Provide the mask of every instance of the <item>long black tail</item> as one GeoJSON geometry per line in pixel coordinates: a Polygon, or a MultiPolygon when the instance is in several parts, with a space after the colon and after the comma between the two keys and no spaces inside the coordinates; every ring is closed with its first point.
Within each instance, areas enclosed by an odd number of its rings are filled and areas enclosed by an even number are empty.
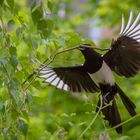
{"type": "MultiPolygon", "coordinates": [[[[110,126],[113,127],[121,123],[121,118],[117,107],[116,104],[115,97],[111,102],[110,104],[109,101],[106,100],[106,102],[103,98],[102,101],[102,110],[101,110],[104,116],[105,116],[104,119],[107,120],[108,120],[110,126]]],[[[120,126],[116,128],[117,133],[122,133],[122,126],[120,126]]],[[[101,103],[100,98],[98,102],[98,107],[101,105],[101,103]]],[[[99,108],[98,109],[97,107],[96,112],[97,112],[99,108]]]]}
{"type": "MultiPolygon", "coordinates": [[[[102,91],[102,97],[103,95],[102,101],[102,110],[101,110],[103,114],[105,117],[104,119],[109,121],[109,125],[112,127],[113,127],[121,123],[121,119],[116,103],[115,99],[115,95],[118,91],[118,93],[124,105],[130,114],[132,116],[136,115],[135,109],[135,105],[134,104],[124,93],[120,88],[118,85],[115,85],[107,96],[106,96],[104,91],[102,91]]],[[[117,133],[122,133],[122,126],[120,126],[116,128],[117,133]]],[[[101,103],[100,98],[98,102],[98,107],[101,105],[101,103]]],[[[98,108],[96,109],[97,112],[99,108],[98,108]]]]}
{"type": "Polygon", "coordinates": [[[120,97],[124,105],[131,116],[137,115],[136,114],[135,107],[136,109],[136,107],[134,103],[130,100],[128,96],[125,95],[125,94],[117,84],[116,84],[118,91],[120,97]]]}

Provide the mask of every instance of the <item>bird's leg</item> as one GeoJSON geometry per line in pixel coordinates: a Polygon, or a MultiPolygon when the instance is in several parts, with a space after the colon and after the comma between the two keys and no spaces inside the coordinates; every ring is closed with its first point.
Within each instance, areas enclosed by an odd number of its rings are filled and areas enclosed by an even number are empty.
{"type": "Polygon", "coordinates": [[[106,93],[106,94],[102,96],[103,101],[107,101],[106,97],[111,93],[109,92],[106,93]]]}

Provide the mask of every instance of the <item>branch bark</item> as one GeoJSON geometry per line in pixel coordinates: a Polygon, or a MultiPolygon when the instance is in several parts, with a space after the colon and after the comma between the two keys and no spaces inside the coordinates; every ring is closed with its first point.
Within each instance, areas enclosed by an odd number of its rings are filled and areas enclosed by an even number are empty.
{"type": "MultiPolygon", "coordinates": [[[[28,89],[28,88],[36,78],[37,77],[39,72],[44,68],[48,66],[53,62],[57,55],[70,51],[74,50],[79,48],[80,45],[78,45],[78,46],[63,50],[58,52],[53,55],[52,54],[52,59],[50,61],[50,63],[49,61],[46,65],[46,63],[48,60],[48,58],[44,61],[42,65],[40,66],[35,70],[34,71],[33,73],[28,76],[26,80],[22,83],[22,87],[23,87],[25,83],[31,79],[31,81],[28,86],[24,89],[24,91],[28,89]],[[31,78],[36,74],[36,75],[32,80],[31,78]]],[[[93,49],[99,50],[102,51],[106,51],[111,49],[109,48],[101,48],[93,47],[93,49]]],[[[87,47],[86,45],[82,45],[82,46],[87,47]]]]}

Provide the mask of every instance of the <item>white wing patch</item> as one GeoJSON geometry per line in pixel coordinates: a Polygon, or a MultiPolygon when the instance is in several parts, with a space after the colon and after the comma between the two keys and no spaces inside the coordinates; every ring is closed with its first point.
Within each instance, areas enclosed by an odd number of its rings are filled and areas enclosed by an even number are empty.
{"type": "Polygon", "coordinates": [[[57,88],[62,89],[63,89],[64,84],[62,80],[60,80],[59,84],[58,82],[57,88]]]}
{"type": "Polygon", "coordinates": [[[67,91],[68,91],[68,85],[65,84],[63,89],[67,91]]]}
{"type": "Polygon", "coordinates": [[[54,75],[45,80],[47,82],[52,84],[52,82],[56,79],[57,75],[54,75]]]}
{"type": "Polygon", "coordinates": [[[99,83],[109,84],[110,85],[114,85],[115,84],[115,80],[112,72],[108,65],[103,61],[102,68],[101,66],[100,70],[93,74],[89,74],[93,80],[93,82],[94,80],[96,84],[99,85],[99,83]]]}
{"type": "Polygon", "coordinates": [[[52,85],[58,87],[56,88],[62,89],[66,91],[67,91],[69,90],[69,86],[65,83],[64,83],[62,79],[61,80],[59,76],[58,78],[58,76],[54,70],[52,69],[54,68],[48,68],[44,67],[46,68],[41,68],[41,71],[40,69],[39,74],[42,74],[38,77],[45,79],[44,82],[46,82],[52,85]]]}
{"type": "Polygon", "coordinates": [[[41,75],[40,78],[44,78],[45,79],[50,77],[56,73],[52,72],[50,73],[46,73],[48,74],[43,73],[46,75],[41,75]]]}
{"type": "Polygon", "coordinates": [[[56,86],[60,79],[58,76],[51,84],[52,85],[56,86]]]}
{"type": "Polygon", "coordinates": [[[133,12],[131,9],[129,19],[127,24],[125,27],[125,22],[123,14],[122,17],[122,23],[120,32],[120,36],[127,36],[134,39],[138,42],[140,43],[140,12],[133,23],[133,12]]]}

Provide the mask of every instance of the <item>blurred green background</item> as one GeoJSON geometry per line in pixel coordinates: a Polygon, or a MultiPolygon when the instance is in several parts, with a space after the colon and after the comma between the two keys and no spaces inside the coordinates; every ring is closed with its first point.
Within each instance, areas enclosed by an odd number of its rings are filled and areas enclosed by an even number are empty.
{"type": "MultiPolygon", "coordinates": [[[[24,90],[29,83],[28,81],[23,88],[22,84],[31,73],[47,59],[49,61],[55,52],[84,43],[94,43],[99,47],[110,47],[111,38],[117,37],[120,29],[122,12],[127,20],[128,18],[130,10],[133,9],[135,16],[140,12],[140,0],[117,0],[113,1],[109,0],[25,0],[21,1],[17,0],[0,0],[0,140],[75,140],[79,138],[81,134],[90,124],[95,115],[95,109],[99,94],[86,93],[80,94],[71,94],[55,88],[44,83],[40,79],[36,79],[27,90],[24,90]]],[[[118,134],[113,130],[109,130],[108,122],[104,121],[102,115],[99,115],[93,124],[80,139],[85,140],[140,140],[140,117],[137,117],[124,125],[123,126],[123,134],[118,134]]],[[[136,109],[139,114],[140,110],[140,94],[139,96],[140,88],[139,82],[140,80],[140,74],[135,77],[128,79],[116,76],[117,83],[133,101],[137,107],[136,109]]],[[[65,53],[58,56],[51,65],[54,66],[63,66],[79,64],[85,62],[81,54],[78,50],[69,52],[65,53]]],[[[117,102],[123,122],[131,118],[118,97],[117,102]]]]}

